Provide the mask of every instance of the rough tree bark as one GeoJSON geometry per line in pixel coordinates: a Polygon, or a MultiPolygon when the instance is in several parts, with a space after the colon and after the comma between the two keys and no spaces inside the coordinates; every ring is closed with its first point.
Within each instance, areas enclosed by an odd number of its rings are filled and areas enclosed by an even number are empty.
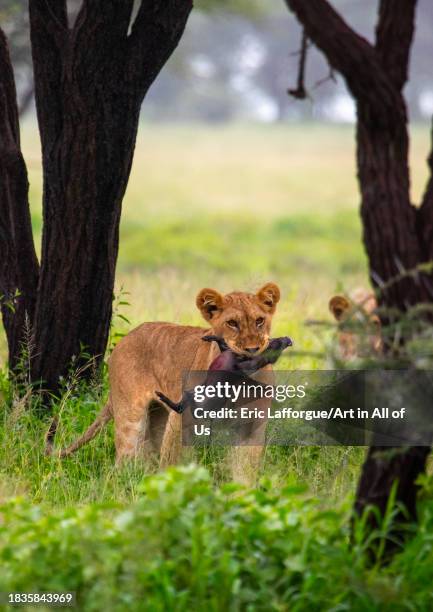
{"type": "Polygon", "coordinates": [[[0,28],[0,304],[8,342],[11,368],[17,368],[25,326],[26,312],[31,320],[34,316],[39,269],[33,241],[28,198],[28,184],[26,167],[20,148],[20,142],[17,101],[14,79],[6,39],[0,28]]]}
{"type": "MultiPolygon", "coordinates": [[[[17,244],[11,249],[16,279],[9,283],[11,291],[16,285],[32,304],[27,308],[32,322],[35,353],[32,363],[32,379],[43,381],[44,388],[57,391],[60,376],[66,373],[73,357],[84,351],[100,361],[105,351],[110,326],[121,207],[131,168],[141,104],[148,89],[179,42],[192,6],[192,0],[142,0],[135,21],[131,25],[132,0],[84,0],[73,27],[69,27],[65,0],[29,0],[32,51],[35,81],[35,94],[43,157],[43,229],[41,262],[37,295],[32,284],[24,293],[19,276],[26,264],[17,254],[17,244]]],[[[8,336],[12,365],[15,358],[20,321],[7,316],[4,321],[8,336]]],[[[12,223],[18,213],[16,199],[12,196],[12,223]]],[[[20,248],[29,243],[31,232],[20,238],[20,248]]]]}
{"type": "MultiPolygon", "coordinates": [[[[416,0],[380,0],[375,44],[371,44],[352,30],[326,0],[286,0],[289,9],[294,12],[310,39],[325,55],[330,65],[343,76],[357,105],[357,129],[356,133],[358,177],[361,195],[361,214],[363,225],[363,235],[373,286],[399,276],[402,270],[411,270],[421,263],[431,260],[433,256],[433,178],[429,181],[421,207],[417,208],[410,202],[410,178],[408,160],[407,108],[402,91],[407,79],[409,59],[414,30],[416,0]]],[[[384,453],[384,448],[372,446],[369,450],[359,481],[355,509],[360,514],[368,504],[374,504],[384,513],[393,482],[397,481],[397,500],[404,504],[412,518],[416,518],[416,477],[424,470],[429,448],[396,449],[395,453],[384,453]]],[[[404,311],[408,306],[422,302],[432,301],[433,295],[431,284],[426,276],[419,275],[417,279],[403,278],[381,293],[381,304],[404,311]]],[[[433,171],[433,152],[428,160],[433,171]]]]}

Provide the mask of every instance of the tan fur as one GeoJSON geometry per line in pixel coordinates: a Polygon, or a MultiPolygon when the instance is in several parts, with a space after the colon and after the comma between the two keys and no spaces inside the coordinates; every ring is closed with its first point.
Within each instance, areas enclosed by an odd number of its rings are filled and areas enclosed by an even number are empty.
{"type": "Polygon", "coordinates": [[[329,302],[329,309],[337,321],[343,324],[343,329],[339,331],[338,338],[341,357],[346,360],[350,360],[362,356],[369,354],[377,354],[381,352],[383,347],[380,325],[380,319],[376,312],[377,306],[377,301],[375,296],[372,292],[361,288],[356,288],[349,296],[337,295],[332,297],[329,302]],[[349,320],[359,319],[361,323],[365,326],[366,334],[361,334],[356,333],[352,330],[344,330],[344,322],[349,320]]]}
{"type": "MultiPolygon", "coordinates": [[[[181,398],[183,373],[193,370],[207,370],[219,351],[215,343],[204,342],[201,338],[209,332],[222,337],[234,352],[247,355],[249,349],[256,349],[259,354],[268,344],[272,318],[280,297],[280,291],[274,283],[268,283],[255,294],[238,292],[222,295],[213,289],[204,289],[197,295],[196,304],[208,324],[207,328],[187,326],[158,322],[142,324],[123,338],[115,348],[109,360],[110,399],[107,405],[87,431],[69,447],[59,452],[59,456],[65,457],[93,438],[100,429],[110,418],[114,418],[115,430],[116,463],[128,457],[144,456],[156,452],[160,452],[160,465],[164,466],[177,461],[181,450],[181,416],[169,410],[158,401],[154,391],[158,390],[177,401],[181,398]]],[[[245,450],[243,454],[254,456],[255,465],[262,450],[245,450]]],[[[52,441],[54,433],[47,434],[47,452],[53,453],[52,441]]]]}

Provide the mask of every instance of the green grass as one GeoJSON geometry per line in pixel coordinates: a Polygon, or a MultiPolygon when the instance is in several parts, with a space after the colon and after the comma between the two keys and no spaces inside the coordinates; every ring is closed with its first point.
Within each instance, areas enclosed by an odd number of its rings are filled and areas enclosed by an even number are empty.
{"type": "MultiPolygon", "coordinates": [[[[49,512],[22,499],[11,500],[1,506],[0,555],[2,562],[0,589],[21,591],[76,591],[80,610],[188,611],[227,610],[364,611],[391,612],[407,610],[431,610],[433,599],[431,588],[433,505],[431,500],[423,505],[419,531],[389,565],[367,564],[365,533],[361,522],[355,524],[354,537],[350,542],[348,505],[326,506],[290,480],[277,490],[270,479],[264,479],[257,490],[243,490],[232,485],[215,488],[207,470],[191,467],[167,469],[164,473],[143,479],[137,499],[127,505],[118,501],[58,509],[49,512]]],[[[387,523],[392,517],[390,512],[380,527],[372,534],[368,544],[381,545],[387,534],[387,523]]]]}
{"type": "MultiPolygon", "coordinates": [[[[37,399],[37,394],[12,394],[9,382],[3,376],[0,391],[10,408],[4,410],[0,427],[0,483],[0,498],[6,498],[22,495],[35,502],[54,507],[117,499],[126,502],[137,497],[139,487],[144,473],[156,473],[157,464],[139,462],[124,465],[121,469],[114,467],[114,447],[112,422],[103,430],[95,441],[90,443],[66,460],[44,456],[44,439],[51,417],[43,418],[36,416],[32,407],[37,399]]],[[[262,475],[270,477],[277,488],[283,486],[288,477],[300,482],[308,482],[311,492],[323,497],[342,498],[351,492],[364,452],[363,448],[349,447],[287,447],[265,447],[262,475]]],[[[60,416],[60,425],[56,438],[56,446],[62,447],[68,444],[91,423],[103,404],[107,393],[107,383],[81,383],[67,391],[57,410],[60,416]]],[[[199,463],[207,468],[218,486],[231,481],[230,452],[226,449],[185,449],[182,458],[182,464],[199,463]]]]}
{"type": "MultiPolygon", "coordinates": [[[[23,386],[18,396],[6,380],[4,337],[0,337],[0,403],[2,407],[0,429],[0,590],[77,590],[82,610],[173,610],[431,610],[431,571],[432,485],[426,478],[420,532],[384,571],[367,567],[360,542],[353,547],[348,543],[348,513],[364,451],[360,448],[326,447],[266,448],[260,477],[262,485],[255,490],[234,491],[226,450],[184,450],[181,468],[158,473],[155,464],[134,463],[115,470],[112,424],[84,448],[64,462],[43,456],[43,439],[48,423],[28,410],[34,399],[23,386]]],[[[142,125],[131,179],[124,203],[116,292],[131,304],[120,308],[114,320],[115,330],[124,333],[130,328],[119,315],[128,317],[132,326],[147,320],[164,320],[194,324],[201,323],[194,296],[205,285],[222,290],[254,290],[269,279],[279,283],[283,294],[274,322],[274,335],[290,334],[300,352],[281,359],[280,368],[313,369],[327,365],[320,355],[329,335],[305,324],[309,319],[328,319],[327,302],[334,291],[366,284],[366,262],[361,243],[352,128],[308,126],[237,126],[223,127],[142,125]]],[[[102,406],[107,393],[107,380],[87,386],[77,385],[60,403],[61,421],[56,444],[63,445],[85,429],[102,406]]],[[[23,132],[23,146],[29,169],[32,216],[38,250],[41,231],[41,182],[39,146],[34,124],[26,123],[23,132]]],[[[426,174],[424,159],[428,146],[428,129],[415,128],[412,141],[414,202],[421,194],[426,174]]]]}

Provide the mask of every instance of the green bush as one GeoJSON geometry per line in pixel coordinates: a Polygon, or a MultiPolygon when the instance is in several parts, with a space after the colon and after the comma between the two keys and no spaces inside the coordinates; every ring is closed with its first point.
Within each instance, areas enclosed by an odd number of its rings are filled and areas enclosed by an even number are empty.
{"type": "Polygon", "coordinates": [[[348,503],[333,512],[295,486],[275,491],[268,481],[256,490],[243,490],[233,485],[213,486],[211,477],[204,468],[189,466],[146,477],[141,484],[139,499],[130,505],[109,502],[65,509],[50,509],[33,505],[23,499],[10,500],[0,507],[0,591],[76,591],[79,610],[204,610],[356,610],[432,610],[431,574],[433,566],[433,502],[424,502],[418,533],[386,568],[366,567],[364,546],[356,541],[350,545],[348,530],[348,503]]]}

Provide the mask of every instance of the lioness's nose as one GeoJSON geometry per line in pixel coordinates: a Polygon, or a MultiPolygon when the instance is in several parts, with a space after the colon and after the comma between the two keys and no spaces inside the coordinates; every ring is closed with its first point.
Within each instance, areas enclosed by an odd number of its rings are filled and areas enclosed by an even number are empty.
{"type": "Polygon", "coordinates": [[[259,347],[255,347],[253,348],[246,348],[245,350],[250,353],[253,354],[259,350],[259,347]]]}

